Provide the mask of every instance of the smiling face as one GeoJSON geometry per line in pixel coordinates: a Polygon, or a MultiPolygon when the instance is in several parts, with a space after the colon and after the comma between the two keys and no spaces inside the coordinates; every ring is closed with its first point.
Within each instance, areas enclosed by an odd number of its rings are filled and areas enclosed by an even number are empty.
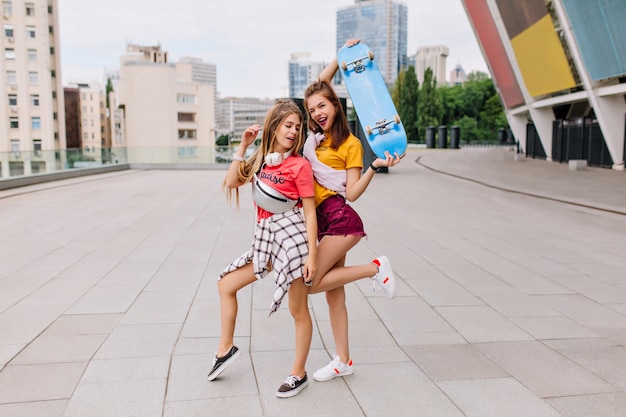
{"type": "Polygon", "coordinates": [[[281,153],[285,153],[294,147],[297,143],[301,127],[301,118],[299,114],[291,113],[284,119],[281,122],[276,128],[273,146],[273,151],[281,153]]]}
{"type": "Polygon", "coordinates": [[[324,133],[329,131],[333,123],[336,111],[336,109],[328,98],[320,92],[310,96],[307,101],[308,111],[311,119],[318,124],[324,133]]]}

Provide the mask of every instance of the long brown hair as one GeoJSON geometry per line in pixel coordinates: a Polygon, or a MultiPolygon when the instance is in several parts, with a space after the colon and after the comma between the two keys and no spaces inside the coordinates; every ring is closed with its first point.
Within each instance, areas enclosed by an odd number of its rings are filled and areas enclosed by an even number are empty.
{"type": "MultiPolygon", "coordinates": [[[[300,119],[300,126],[294,147],[291,150],[293,155],[299,154],[304,143],[304,134],[302,125],[303,117],[301,110],[293,100],[289,99],[278,99],[275,104],[269,111],[265,119],[262,134],[261,142],[253,154],[243,163],[239,164],[238,171],[238,176],[239,180],[245,183],[250,182],[254,176],[261,168],[267,155],[274,151],[274,146],[276,139],[276,133],[279,127],[286,119],[289,115],[296,114],[300,119]]],[[[233,189],[225,185],[228,202],[232,201],[232,197],[233,189]]],[[[239,189],[235,188],[237,206],[239,202],[239,189]]]]}
{"type": "Polygon", "coordinates": [[[348,122],[342,105],[333,88],[324,81],[314,81],[305,91],[305,97],[304,101],[309,129],[315,133],[323,133],[323,130],[312,117],[308,109],[308,99],[315,94],[320,94],[330,102],[334,106],[335,114],[329,132],[332,143],[331,148],[335,150],[346,140],[351,133],[348,126],[348,122]]]}

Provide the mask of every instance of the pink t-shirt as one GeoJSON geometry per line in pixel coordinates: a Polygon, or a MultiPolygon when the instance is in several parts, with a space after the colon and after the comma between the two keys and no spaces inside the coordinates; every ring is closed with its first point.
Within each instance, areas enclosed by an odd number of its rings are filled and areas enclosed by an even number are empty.
{"type": "MultiPolygon", "coordinates": [[[[275,189],[290,199],[294,200],[305,197],[315,197],[313,173],[309,162],[301,156],[293,155],[286,159],[283,163],[277,166],[269,167],[266,164],[258,175],[259,179],[275,189]]],[[[263,209],[257,206],[258,219],[268,218],[274,214],[263,209]]],[[[301,206],[300,202],[297,206],[301,206]]]]}

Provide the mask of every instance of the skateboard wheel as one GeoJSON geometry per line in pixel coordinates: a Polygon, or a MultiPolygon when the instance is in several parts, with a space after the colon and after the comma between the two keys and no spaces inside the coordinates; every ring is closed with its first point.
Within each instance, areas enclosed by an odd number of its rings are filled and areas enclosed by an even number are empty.
{"type": "Polygon", "coordinates": [[[341,67],[343,71],[346,71],[347,69],[347,65],[346,63],[342,61],[341,63],[341,67]]]}
{"type": "Polygon", "coordinates": [[[371,61],[375,60],[374,59],[374,53],[372,51],[368,51],[368,56],[371,61]]]}
{"type": "Polygon", "coordinates": [[[372,134],[372,130],[370,126],[366,126],[365,129],[366,133],[368,136],[372,134]]]}
{"type": "Polygon", "coordinates": [[[400,119],[399,115],[395,114],[393,118],[394,118],[394,122],[397,124],[400,124],[401,123],[401,119],[400,119]]]}

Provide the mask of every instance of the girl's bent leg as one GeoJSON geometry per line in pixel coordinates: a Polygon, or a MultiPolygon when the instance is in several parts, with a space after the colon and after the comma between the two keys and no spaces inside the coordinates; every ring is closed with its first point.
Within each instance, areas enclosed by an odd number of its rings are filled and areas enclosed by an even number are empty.
{"type": "Polygon", "coordinates": [[[303,378],[305,374],[305,368],[312,338],[312,323],[308,306],[308,287],[305,286],[303,278],[298,278],[292,282],[288,291],[290,313],[294,319],[296,352],[291,374],[303,378]]]}
{"type": "Polygon", "coordinates": [[[218,288],[220,300],[220,309],[221,331],[220,340],[216,355],[221,357],[228,353],[233,344],[234,333],[238,309],[237,292],[242,288],[256,281],[257,279],[253,271],[253,265],[250,263],[234,271],[227,274],[218,281],[218,288]]]}

